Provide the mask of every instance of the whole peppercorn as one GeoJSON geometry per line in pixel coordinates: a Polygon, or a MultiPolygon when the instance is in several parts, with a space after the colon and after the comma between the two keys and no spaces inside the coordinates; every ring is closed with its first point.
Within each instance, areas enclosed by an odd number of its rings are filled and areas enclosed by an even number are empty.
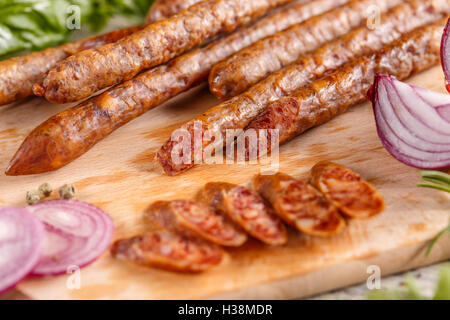
{"type": "Polygon", "coordinates": [[[26,201],[28,205],[32,205],[40,201],[41,198],[40,198],[39,194],[33,191],[28,191],[26,194],[26,201]]]}
{"type": "Polygon", "coordinates": [[[41,185],[40,185],[38,189],[39,192],[42,197],[49,197],[53,191],[53,190],[50,184],[49,183],[45,183],[41,185]]]}
{"type": "Polygon", "coordinates": [[[71,199],[75,196],[76,190],[75,186],[67,184],[66,184],[61,187],[60,187],[58,191],[61,199],[71,199]]]}

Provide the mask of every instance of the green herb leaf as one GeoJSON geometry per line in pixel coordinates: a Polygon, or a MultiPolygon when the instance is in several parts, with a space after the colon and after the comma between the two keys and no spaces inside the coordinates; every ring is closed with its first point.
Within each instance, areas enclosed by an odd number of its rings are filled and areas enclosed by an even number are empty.
{"type": "Polygon", "coordinates": [[[449,226],[444,229],[438,233],[436,237],[432,239],[431,243],[430,244],[427,249],[426,253],[426,257],[428,257],[434,247],[439,240],[447,233],[449,233],[450,235],[450,223],[449,226]]]}
{"type": "Polygon", "coordinates": [[[450,175],[440,171],[421,171],[421,175],[423,179],[434,182],[442,184],[450,187],[450,175]]]}
{"type": "MultiPolygon", "coordinates": [[[[442,191],[450,193],[450,175],[440,171],[421,171],[420,173],[422,178],[427,182],[418,183],[417,186],[422,187],[431,188],[442,191]]],[[[438,233],[436,237],[432,240],[426,251],[427,258],[436,244],[446,233],[450,233],[450,221],[449,226],[444,229],[438,233]]]]}
{"type": "Polygon", "coordinates": [[[129,24],[142,23],[146,13],[153,0],[0,0],[0,59],[20,51],[37,50],[61,44],[67,40],[72,31],[67,28],[66,23],[71,14],[70,6],[77,5],[80,9],[80,21],[83,26],[87,26],[93,31],[100,31],[113,16],[123,15],[134,22],[129,24]]]}
{"type": "Polygon", "coordinates": [[[368,293],[367,299],[372,300],[450,300],[450,267],[445,267],[441,269],[440,274],[435,293],[433,297],[427,297],[421,294],[419,290],[413,277],[409,275],[406,280],[406,289],[389,289],[375,290],[368,293]]]}
{"type": "Polygon", "coordinates": [[[428,183],[418,183],[417,186],[421,187],[430,188],[450,193],[450,187],[446,187],[438,184],[428,183]]]}
{"type": "Polygon", "coordinates": [[[421,295],[419,290],[413,277],[412,276],[408,276],[405,282],[406,286],[406,290],[397,289],[385,290],[375,290],[370,292],[368,296],[368,300],[427,300],[427,298],[421,295]]]}
{"type": "Polygon", "coordinates": [[[433,300],[450,300],[450,268],[443,268],[440,273],[440,277],[433,300]]]}
{"type": "Polygon", "coordinates": [[[426,182],[419,183],[417,184],[419,187],[423,187],[436,189],[442,191],[449,192],[450,194],[450,175],[447,174],[443,172],[437,171],[421,171],[421,176],[426,182]]]}

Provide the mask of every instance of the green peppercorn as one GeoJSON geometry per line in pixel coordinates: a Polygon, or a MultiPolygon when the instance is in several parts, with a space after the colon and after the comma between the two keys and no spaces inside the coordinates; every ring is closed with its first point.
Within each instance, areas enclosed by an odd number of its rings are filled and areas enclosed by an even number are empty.
{"type": "Polygon", "coordinates": [[[50,184],[49,183],[45,183],[41,185],[40,185],[38,189],[39,193],[40,193],[41,197],[49,197],[53,191],[53,190],[50,184]]]}
{"type": "Polygon", "coordinates": [[[75,186],[67,184],[66,184],[61,187],[60,187],[58,191],[61,199],[71,199],[75,196],[76,190],[75,186]]]}
{"type": "Polygon", "coordinates": [[[28,205],[32,205],[40,201],[41,198],[40,197],[38,193],[33,191],[28,191],[26,194],[26,201],[28,205]]]}

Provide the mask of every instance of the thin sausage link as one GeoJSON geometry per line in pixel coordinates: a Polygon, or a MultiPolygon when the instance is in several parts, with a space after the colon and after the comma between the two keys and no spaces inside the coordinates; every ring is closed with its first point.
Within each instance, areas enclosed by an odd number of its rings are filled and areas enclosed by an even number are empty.
{"type": "Polygon", "coordinates": [[[204,205],[188,200],[177,200],[173,201],[159,201],[152,204],[147,211],[145,215],[147,219],[158,226],[171,231],[186,235],[199,237],[219,245],[237,247],[243,245],[247,239],[247,236],[221,215],[204,205]]]}
{"type": "Polygon", "coordinates": [[[61,103],[77,101],[87,97],[102,89],[122,82],[131,79],[141,71],[166,62],[192,48],[201,44],[219,34],[225,34],[262,16],[272,9],[293,1],[294,0],[206,0],[198,3],[170,18],[147,26],[142,30],[111,44],[88,50],[83,51],[64,60],[49,72],[42,85],[45,96],[50,102],[61,103]]]}
{"type": "Polygon", "coordinates": [[[55,170],[72,161],[87,151],[99,141],[118,128],[149,110],[163,103],[173,97],[206,80],[209,72],[214,64],[235,52],[266,36],[281,30],[305,17],[301,4],[304,0],[295,2],[292,7],[283,8],[276,12],[272,13],[248,26],[241,28],[227,36],[214,41],[202,48],[195,49],[177,58],[166,64],[144,72],[135,78],[111,89],[96,97],[53,116],[31,132],[20,147],[7,170],[7,174],[12,175],[35,174],[55,170]]]}
{"type": "Polygon", "coordinates": [[[262,127],[266,129],[279,128],[279,144],[283,143],[311,128],[320,125],[345,112],[349,107],[365,100],[365,96],[373,81],[375,74],[379,73],[392,75],[400,79],[404,79],[438,64],[440,57],[440,42],[447,17],[427,26],[419,28],[395,41],[378,52],[366,57],[361,57],[337,71],[323,78],[312,83],[289,97],[283,98],[269,105],[266,111],[256,118],[248,127],[256,130],[262,127]],[[285,113],[286,106],[288,106],[289,112],[285,113]]]}
{"type": "Polygon", "coordinates": [[[111,251],[112,255],[118,259],[149,267],[155,267],[167,270],[181,272],[202,272],[210,269],[218,265],[224,260],[225,252],[217,246],[200,239],[183,236],[162,231],[157,231],[143,235],[117,241],[112,246],[111,251]]]}
{"type": "MultiPolygon", "coordinates": [[[[383,15],[380,25],[373,31],[366,28],[359,28],[331,43],[324,46],[312,54],[304,56],[295,63],[282,70],[283,78],[271,77],[265,81],[266,86],[270,83],[274,86],[283,87],[283,83],[293,86],[285,92],[294,92],[294,88],[302,88],[317,79],[336,70],[357,57],[372,54],[407,33],[412,31],[416,28],[436,21],[450,13],[450,1],[445,0],[431,10],[429,4],[419,1],[411,1],[395,8],[383,15]]],[[[258,135],[259,129],[270,129],[277,128],[284,132],[289,123],[286,119],[291,119],[297,112],[297,104],[290,100],[284,100],[283,104],[275,103],[256,119],[251,122],[247,128],[255,130],[258,135]]],[[[278,141],[271,141],[270,131],[266,131],[269,133],[268,140],[269,150],[272,143],[278,143],[278,141]]],[[[267,151],[259,150],[259,156],[264,155],[267,151]]],[[[247,159],[249,154],[247,149],[247,159]]]]}
{"type": "Polygon", "coordinates": [[[376,190],[367,182],[361,179],[359,175],[348,168],[334,163],[326,162],[320,162],[313,167],[311,171],[312,175],[311,183],[323,193],[327,199],[333,203],[340,211],[341,213],[350,218],[355,218],[360,219],[369,218],[378,214],[384,210],[385,206],[384,200],[380,193],[376,190]]]}
{"type": "Polygon", "coordinates": [[[50,48],[23,56],[0,61],[0,106],[26,98],[33,94],[33,85],[43,81],[47,72],[52,68],[60,61],[75,53],[88,49],[114,42],[141,29],[143,27],[133,27],[114,31],[103,35],[90,37],[76,42],[63,45],[54,48],[50,48]]]}
{"type": "MultiPolygon", "coordinates": [[[[40,85],[46,77],[46,73],[58,63],[68,57],[84,50],[92,49],[107,44],[112,43],[144,28],[144,26],[137,26],[113,31],[102,35],[89,37],[85,39],[72,43],[34,53],[25,56],[10,59],[0,62],[0,106],[23,99],[35,94],[40,97],[45,94],[45,89],[40,85]],[[33,85],[35,86],[33,93],[33,85]]],[[[181,7],[172,5],[167,0],[165,5],[170,6],[170,11],[173,15],[177,10],[181,10],[181,7]]],[[[162,15],[153,16],[153,22],[163,19],[162,15]]],[[[184,3],[189,1],[181,1],[184,3]]]]}
{"type": "Polygon", "coordinates": [[[317,190],[307,183],[300,181],[282,173],[272,175],[258,175],[253,179],[254,189],[273,206],[277,215],[287,223],[302,232],[309,235],[326,237],[340,233],[345,228],[345,221],[340,215],[336,207],[330,202],[317,190]]]}
{"type": "Polygon", "coordinates": [[[227,215],[238,225],[253,237],[269,245],[284,245],[287,241],[287,233],[285,228],[280,219],[275,216],[272,208],[264,202],[264,201],[258,194],[247,188],[227,183],[216,182],[218,183],[207,183],[197,196],[197,199],[223,214],[227,215]]]}
{"type": "Polygon", "coordinates": [[[182,10],[188,8],[193,5],[203,0],[156,0],[150,8],[146,17],[146,23],[153,23],[168,18],[182,10]]]}
{"type": "Polygon", "coordinates": [[[244,49],[215,66],[211,72],[209,79],[211,92],[221,99],[228,99],[244,91],[270,74],[295,61],[302,55],[318,48],[322,45],[347,33],[362,24],[366,25],[367,8],[374,5],[383,12],[403,2],[403,0],[355,0],[333,10],[324,13],[305,22],[292,27],[260,41],[244,49]]]}
{"type": "MultiPolygon", "coordinates": [[[[206,130],[216,130],[222,133],[225,138],[226,129],[243,129],[247,127],[251,121],[267,108],[267,104],[289,95],[299,90],[309,81],[300,76],[303,65],[299,63],[276,72],[252,87],[247,91],[204,112],[185,124],[182,128],[189,130],[195,122],[200,122],[206,130]]],[[[436,20],[448,13],[450,0],[441,0],[424,2],[420,0],[414,0],[397,7],[394,11],[399,17],[405,15],[406,19],[410,19],[412,23],[408,23],[404,26],[414,26],[413,21],[427,21],[430,16],[436,15],[436,20]],[[413,18],[417,15],[422,18],[413,18]],[[411,10],[415,8],[419,11],[411,10]]],[[[158,153],[158,158],[161,165],[167,174],[172,175],[177,174],[194,166],[193,161],[186,163],[179,164],[172,161],[171,151],[177,143],[169,139],[161,148],[158,153]]],[[[283,107],[290,104],[285,102],[282,109],[287,112],[293,109],[283,107]]],[[[208,141],[203,141],[204,148],[212,143],[208,141]]],[[[379,39],[385,35],[389,39],[391,35],[382,34],[381,36],[373,37],[379,39]]],[[[397,21],[392,21],[393,24],[400,25],[397,21]]],[[[260,121],[259,126],[263,126],[264,122],[260,121]]],[[[348,52],[343,49],[336,52],[348,52]]],[[[345,61],[345,54],[340,55],[345,61]]],[[[402,24],[405,20],[403,18],[400,21],[402,24]]],[[[282,119],[285,114],[281,114],[282,119]]],[[[233,141],[227,141],[228,144],[233,141]]],[[[363,51],[360,46],[359,50],[363,51]]],[[[364,45],[363,41],[360,45],[364,45]]]]}

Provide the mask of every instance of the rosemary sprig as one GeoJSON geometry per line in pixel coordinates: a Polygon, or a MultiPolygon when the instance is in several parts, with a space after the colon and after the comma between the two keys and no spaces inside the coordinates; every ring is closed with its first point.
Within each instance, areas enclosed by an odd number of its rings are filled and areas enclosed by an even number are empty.
{"type": "Polygon", "coordinates": [[[432,240],[430,244],[427,249],[426,253],[426,257],[428,257],[436,244],[446,233],[450,234],[450,222],[448,226],[438,233],[432,240]]]}
{"type": "Polygon", "coordinates": [[[427,181],[428,182],[424,182],[418,183],[418,186],[422,187],[431,188],[443,191],[448,192],[450,193],[450,175],[447,174],[439,171],[421,171],[421,176],[423,180],[427,181]]]}
{"type": "MultiPolygon", "coordinates": [[[[421,171],[421,176],[423,180],[428,182],[423,182],[416,184],[420,187],[432,188],[438,190],[450,193],[450,175],[443,172],[437,171],[421,171]]],[[[428,247],[426,253],[427,258],[436,244],[446,233],[450,234],[450,221],[448,226],[437,234],[437,236],[433,239],[428,247]]]]}

